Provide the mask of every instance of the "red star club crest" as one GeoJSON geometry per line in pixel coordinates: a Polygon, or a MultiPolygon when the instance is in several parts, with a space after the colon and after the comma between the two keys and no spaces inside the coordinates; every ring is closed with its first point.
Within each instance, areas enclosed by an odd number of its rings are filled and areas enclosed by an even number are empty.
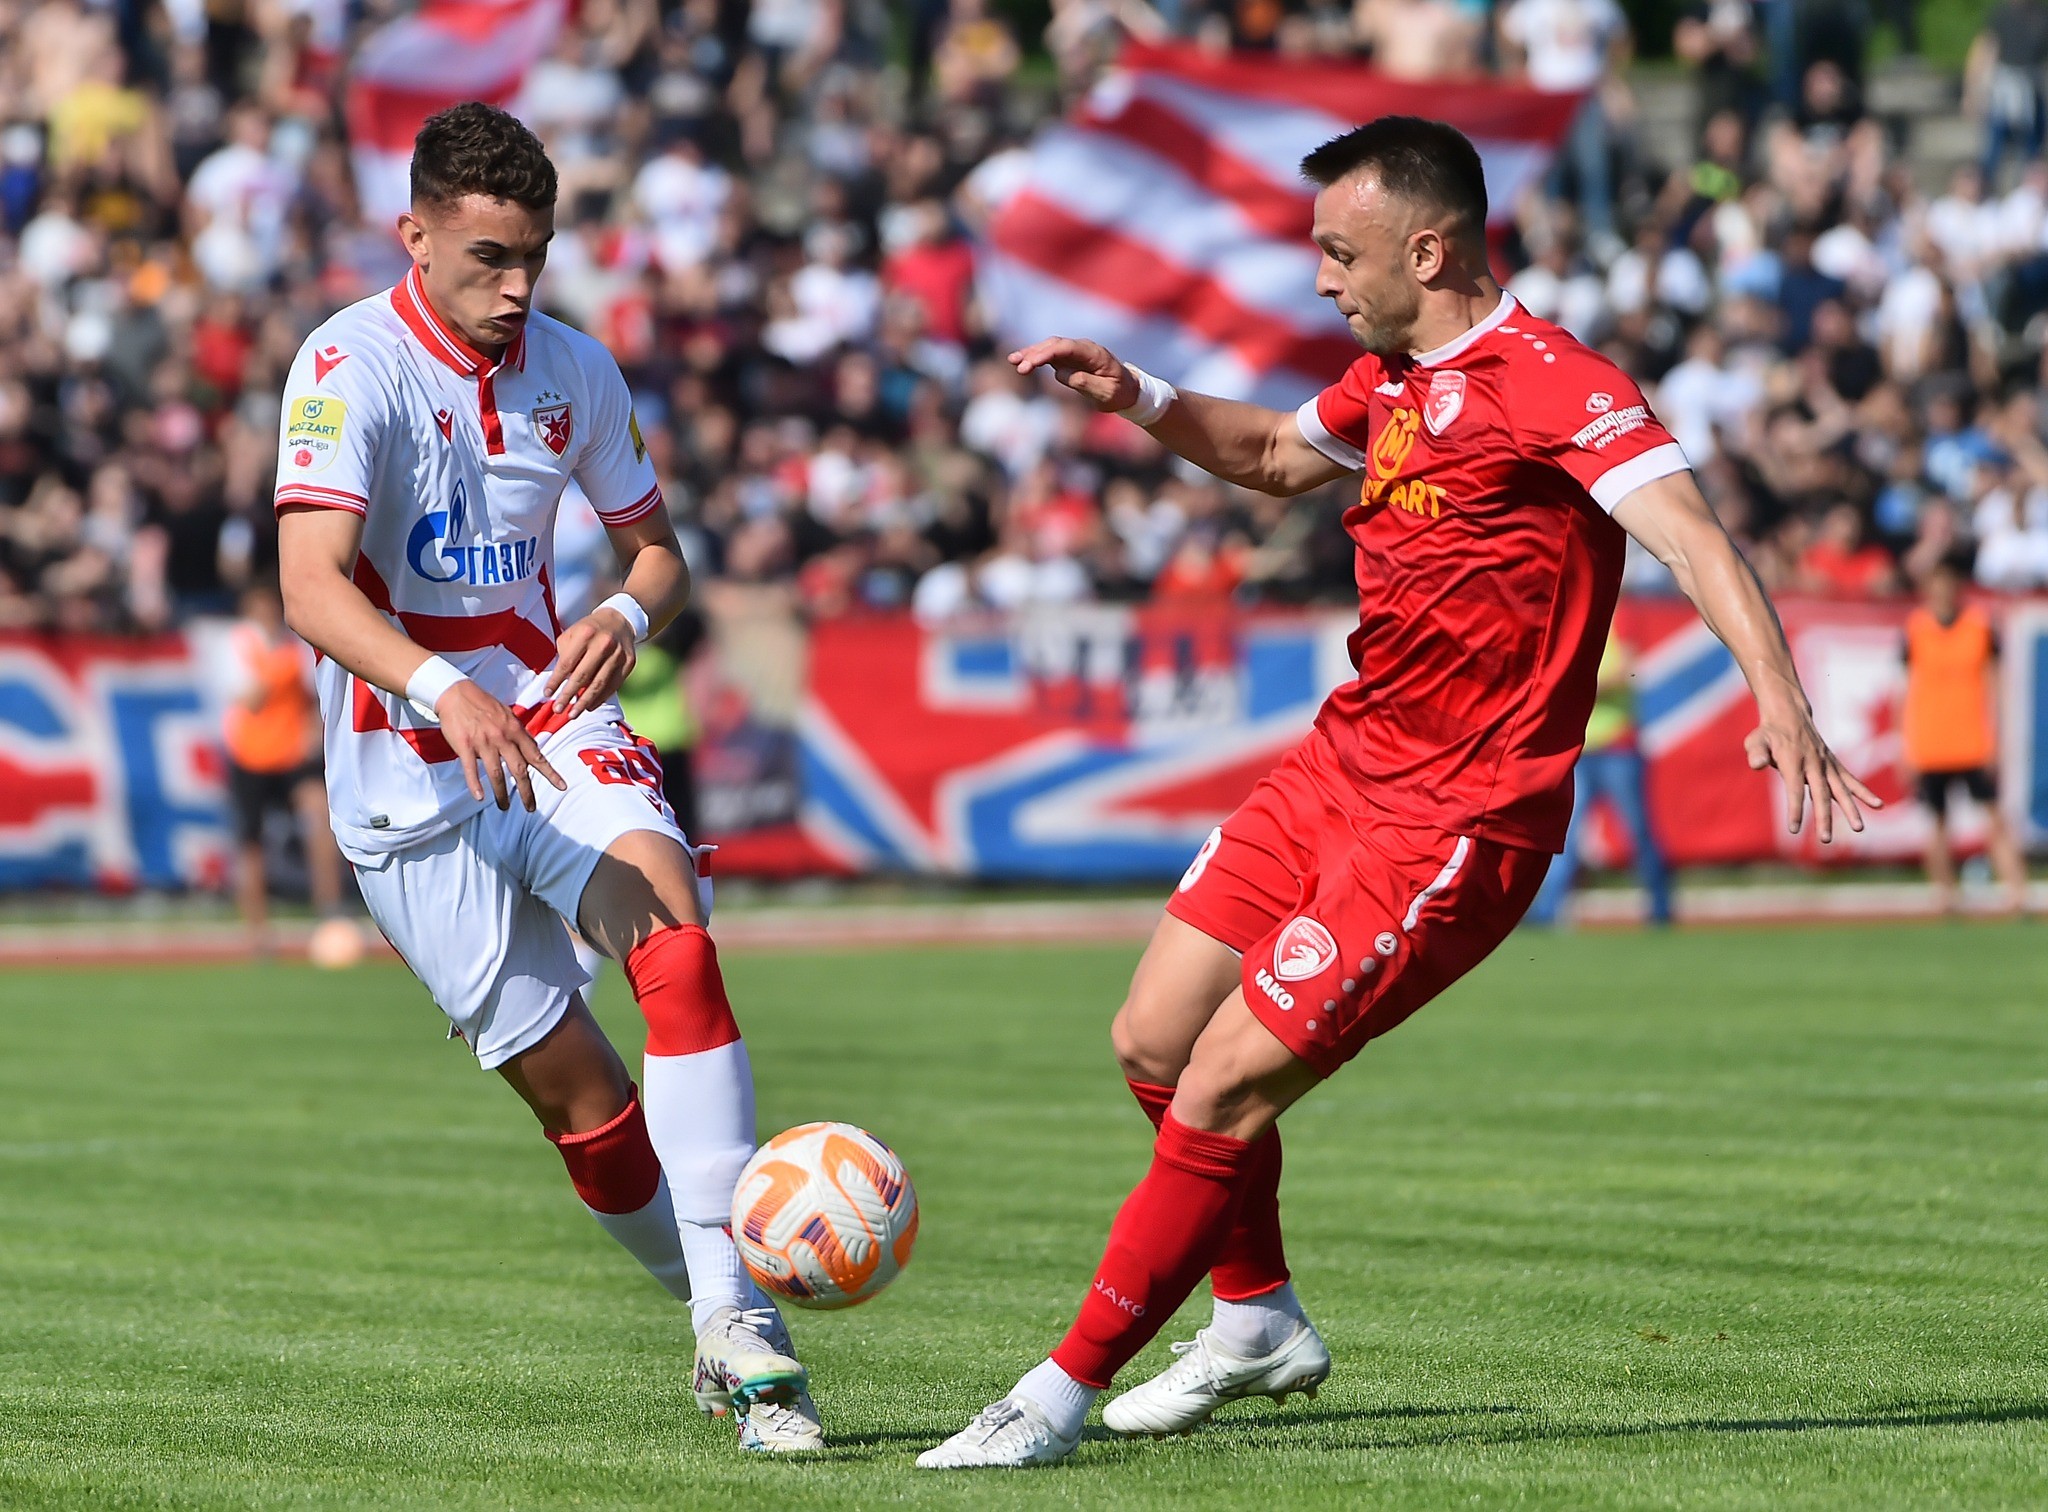
{"type": "Polygon", "coordinates": [[[533,409],[532,416],[536,433],[544,444],[557,456],[564,455],[570,443],[572,434],[572,416],[570,403],[564,403],[533,409]]]}
{"type": "Polygon", "coordinates": [[[1466,389],[1466,379],[1464,373],[1457,371],[1439,371],[1434,375],[1425,401],[1423,414],[1426,424],[1433,435],[1441,436],[1461,411],[1466,389]]]}

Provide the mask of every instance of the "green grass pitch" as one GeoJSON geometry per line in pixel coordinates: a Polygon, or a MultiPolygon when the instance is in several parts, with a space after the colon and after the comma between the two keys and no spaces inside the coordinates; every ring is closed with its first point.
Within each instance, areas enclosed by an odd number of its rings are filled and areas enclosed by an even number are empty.
{"type": "MultiPolygon", "coordinates": [[[[818,1462],[751,1462],[691,1405],[687,1321],[579,1211],[552,1152],[510,1092],[439,1037],[438,1015],[396,967],[330,977],[291,967],[11,973],[0,1014],[0,1507],[1285,1507],[2040,1507],[2048,1496],[2048,939],[2037,926],[1951,925],[1513,938],[1491,961],[1291,1114],[1284,1199],[1299,1290],[1331,1341],[1338,1371],[1318,1402],[1238,1404],[1185,1440],[1123,1444],[1093,1431],[1070,1467],[1015,1475],[927,1477],[910,1464],[1056,1339],[1092,1268],[1109,1214],[1146,1159],[1145,1127],[1109,1063],[1104,1030],[1136,952],[1051,948],[735,956],[727,973],[756,1057],[764,1131],[822,1116],[867,1124],[903,1153],[923,1196],[923,1240],[902,1282],[864,1309],[794,1320],[836,1447],[818,1462]]],[[[630,1044],[630,1010],[613,975],[599,997],[608,1024],[630,1044]]],[[[1153,1369],[1196,1322],[1192,1307],[1132,1369],[1153,1369]]]]}

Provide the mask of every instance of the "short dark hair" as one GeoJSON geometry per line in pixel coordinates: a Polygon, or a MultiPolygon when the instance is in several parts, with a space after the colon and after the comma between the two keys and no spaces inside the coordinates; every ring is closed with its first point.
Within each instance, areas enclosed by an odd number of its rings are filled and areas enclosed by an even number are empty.
{"type": "Polygon", "coordinates": [[[416,137],[410,168],[411,199],[416,203],[449,204],[467,195],[478,194],[538,209],[553,207],[557,197],[558,175],[538,137],[513,115],[486,103],[471,101],[446,108],[427,118],[416,137]]]}
{"type": "Polygon", "coordinates": [[[1478,152],[1460,131],[1445,123],[1412,116],[1382,116],[1321,144],[1302,159],[1301,174],[1319,187],[1327,187],[1360,170],[1371,169],[1389,194],[1452,213],[1475,235],[1484,228],[1488,211],[1483,167],[1478,152]]]}

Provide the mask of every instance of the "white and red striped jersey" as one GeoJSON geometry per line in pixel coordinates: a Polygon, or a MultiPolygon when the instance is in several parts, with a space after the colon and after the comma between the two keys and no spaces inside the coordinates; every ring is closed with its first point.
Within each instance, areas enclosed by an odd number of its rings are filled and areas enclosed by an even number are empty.
{"type": "MultiPolygon", "coordinates": [[[[338,312],[309,336],[290,370],[283,401],[276,506],[344,509],[365,517],[355,584],[419,646],[447,657],[542,736],[561,726],[541,692],[560,630],[551,577],[557,503],[573,477],[608,526],[628,525],[664,507],[619,367],[599,342],[537,311],[496,363],[469,346],[431,310],[416,269],[403,284],[338,312]]],[[[330,802],[337,839],[356,857],[394,851],[432,837],[477,809],[445,737],[404,699],[370,686],[327,659],[318,672],[330,802]]],[[[610,703],[586,717],[618,718],[610,703]]]]}

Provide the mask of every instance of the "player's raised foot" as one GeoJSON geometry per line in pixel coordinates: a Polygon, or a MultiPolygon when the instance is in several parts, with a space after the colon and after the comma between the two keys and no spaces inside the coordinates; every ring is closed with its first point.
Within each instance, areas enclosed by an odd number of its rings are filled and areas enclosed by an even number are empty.
{"type": "Polygon", "coordinates": [[[807,1390],[799,1389],[793,1401],[784,1404],[761,1400],[746,1408],[738,1423],[738,1440],[741,1448],[751,1452],[777,1454],[802,1453],[825,1448],[825,1439],[817,1411],[807,1390]]]}
{"type": "Polygon", "coordinates": [[[1197,1426],[1224,1403],[1262,1394],[1280,1402],[1296,1391],[1313,1398],[1332,1370],[1329,1352],[1314,1327],[1304,1320],[1279,1348],[1255,1359],[1241,1359],[1224,1351],[1205,1328],[1192,1340],[1172,1345],[1179,1358],[1163,1372],[1111,1401],[1104,1409],[1103,1424],[1118,1434],[1161,1436],[1183,1432],[1197,1426]]]}
{"type": "Polygon", "coordinates": [[[803,1395],[807,1382],[806,1372],[793,1353],[785,1327],[772,1306],[720,1308],[697,1337],[694,1391],[701,1410],[716,1417],[735,1407],[744,1413],[762,1403],[790,1407],[803,1395]]]}
{"type": "Polygon", "coordinates": [[[916,1466],[923,1469],[1022,1468],[1053,1464],[1070,1457],[1079,1443],[1079,1433],[1063,1438],[1039,1406],[1025,1398],[1006,1397],[982,1409],[966,1427],[939,1445],[918,1456],[916,1466]]]}

